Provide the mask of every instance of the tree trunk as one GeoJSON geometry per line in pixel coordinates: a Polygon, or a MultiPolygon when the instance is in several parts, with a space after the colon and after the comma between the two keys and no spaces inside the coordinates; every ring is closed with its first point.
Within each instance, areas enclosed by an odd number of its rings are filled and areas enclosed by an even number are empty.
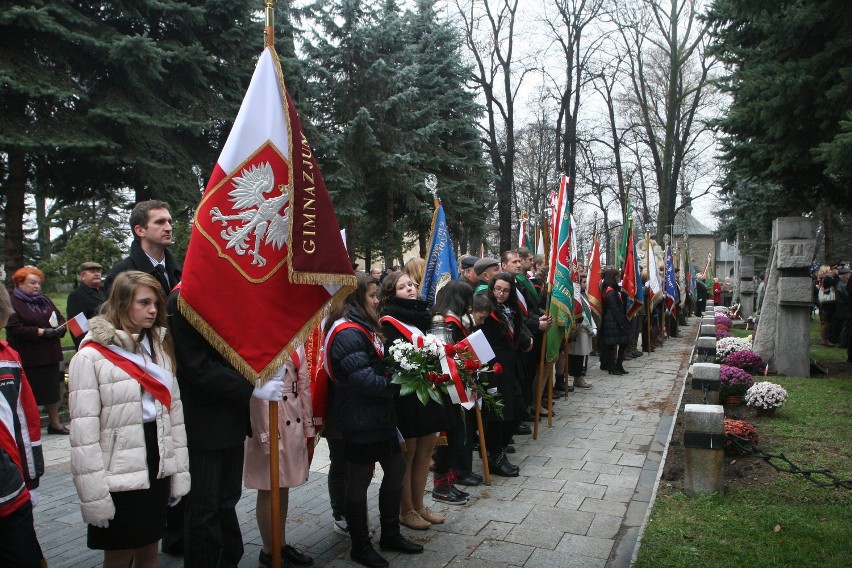
{"type": "Polygon", "coordinates": [[[37,238],[39,253],[39,261],[42,262],[49,259],[51,255],[51,246],[50,229],[48,219],[46,201],[44,197],[39,195],[35,195],[35,206],[37,233],[37,238]]]}
{"type": "Polygon", "coordinates": [[[27,177],[26,159],[24,153],[13,149],[9,154],[9,174],[7,180],[3,185],[6,189],[6,210],[4,215],[5,227],[5,261],[6,281],[7,285],[11,285],[11,277],[13,273],[24,265],[23,250],[23,221],[25,206],[26,185],[27,177]]]}

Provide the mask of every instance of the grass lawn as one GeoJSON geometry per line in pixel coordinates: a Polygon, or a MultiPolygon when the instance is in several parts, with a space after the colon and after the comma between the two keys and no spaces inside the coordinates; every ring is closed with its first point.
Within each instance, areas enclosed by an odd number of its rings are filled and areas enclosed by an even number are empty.
{"type": "MultiPolygon", "coordinates": [[[[718,567],[844,567],[852,564],[852,490],[819,488],[799,475],[778,473],[758,458],[748,457],[726,458],[726,472],[739,471],[740,477],[726,478],[726,493],[690,498],[683,496],[678,482],[662,482],[650,521],[644,534],[636,568],[657,568],[661,566],[718,567]]],[[[770,377],[790,392],[787,405],[777,411],[775,417],[759,417],[743,406],[738,412],[758,429],[761,449],[773,454],[783,453],[798,466],[806,469],[824,467],[842,479],[852,480],[852,446],[848,434],[852,416],[852,380],[849,368],[842,372],[808,378],[792,377],[770,377]]],[[[819,329],[816,323],[812,330],[812,355],[819,360],[824,349],[831,356],[842,350],[819,346],[819,329]]]]}

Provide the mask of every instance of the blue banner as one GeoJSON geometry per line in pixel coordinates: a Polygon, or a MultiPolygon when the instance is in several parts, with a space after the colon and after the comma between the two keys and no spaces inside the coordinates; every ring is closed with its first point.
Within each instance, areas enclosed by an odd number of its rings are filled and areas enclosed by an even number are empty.
{"type": "Polygon", "coordinates": [[[434,305],[437,290],[451,280],[457,279],[459,275],[457,262],[449,236],[444,211],[442,205],[438,205],[433,216],[432,232],[421,289],[421,298],[428,302],[430,306],[434,305]]]}
{"type": "Polygon", "coordinates": [[[671,246],[667,246],[666,250],[665,291],[667,295],[666,302],[669,309],[670,309],[679,302],[679,293],[676,281],[671,250],[671,246]]]}

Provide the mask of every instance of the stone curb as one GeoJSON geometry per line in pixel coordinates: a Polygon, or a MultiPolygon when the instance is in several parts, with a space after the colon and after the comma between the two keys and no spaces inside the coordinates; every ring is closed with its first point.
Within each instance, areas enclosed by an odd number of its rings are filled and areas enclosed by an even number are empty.
{"type": "MultiPolygon", "coordinates": [[[[665,466],[672,435],[676,426],[676,418],[682,404],[683,397],[685,392],[691,364],[694,358],[696,347],[694,343],[689,359],[682,382],[680,392],[675,406],[671,424],[668,432],[664,449],[646,513],[644,518],[639,528],[637,539],[630,561],[630,566],[634,565],[638,557],[638,553],[642,543],[642,539],[653,510],[658,492],[660,483],[665,466]]],[[[696,335],[695,341],[697,342],[700,330],[696,335]]]]}

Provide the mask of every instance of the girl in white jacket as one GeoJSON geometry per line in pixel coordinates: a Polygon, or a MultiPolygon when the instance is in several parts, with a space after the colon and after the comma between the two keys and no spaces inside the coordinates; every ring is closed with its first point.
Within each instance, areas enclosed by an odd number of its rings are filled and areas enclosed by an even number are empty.
{"type": "Polygon", "coordinates": [[[71,462],[75,485],[81,502],[83,520],[88,524],[88,547],[104,550],[104,568],[133,566],[139,568],[157,566],[157,543],[163,535],[167,508],[189,492],[190,482],[183,415],[178,385],[173,375],[174,359],[170,338],[165,333],[165,302],[159,282],[149,275],[138,271],[127,271],[116,277],[101,315],[90,320],[88,333],[70,364],[69,377],[71,424],[71,462]]]}

